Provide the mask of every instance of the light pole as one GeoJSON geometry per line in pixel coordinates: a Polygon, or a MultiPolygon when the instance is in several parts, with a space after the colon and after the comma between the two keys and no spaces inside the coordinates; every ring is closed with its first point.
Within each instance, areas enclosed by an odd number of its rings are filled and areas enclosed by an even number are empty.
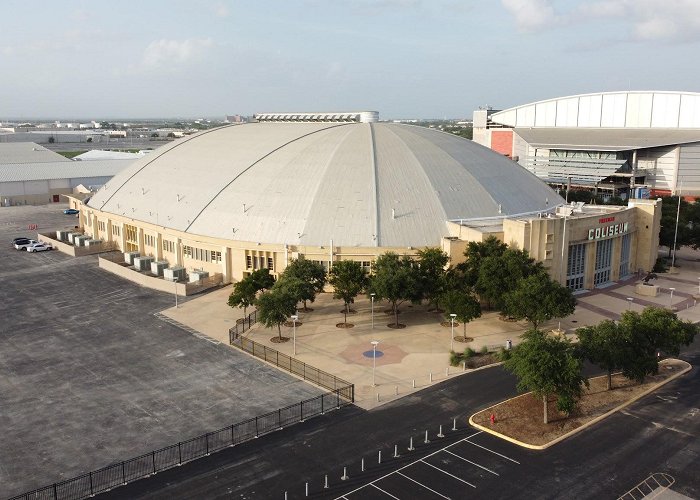
{"type": "Polygon", "coordinates": [[[452,313],[450,314],[451,322],[451,351],[455,350],[454,349],[454,321],[456,317],[456,313],[452,313]]]}
{"type": "Polygon", "coordinates": [[[371,293],[371,329],[374,329],[374,307],[375,293],[371,293]]]}
{"type": "Polygon", "coordinates": [[[627,297],[628,305],[628,311],[631,310],[631,307],[634,299],[631,297],[627,297]]]}
{"type": "Polygon", "coordinates": [[[296,356],[296,321],[298,320],[298,316],[299,315],[295,314],[291,316],[291,318],[293,322],[293,355],[296,356]]]}
{"type": "Polygon", "coordinates": [[[675,290],[675,288],[669,288],[670,292],[670,301],[669,306],[672,307],[673,298],[673,294],[675,290]]]}
{"type": "Polygon", "coordinates": [[[372,380],[372,387],[376,387],[375,379],[376,359],[376,348],[380,341],[374,340],[371,343],[373,347],[373,358],[372,356],[373,361],[372,380]]]}

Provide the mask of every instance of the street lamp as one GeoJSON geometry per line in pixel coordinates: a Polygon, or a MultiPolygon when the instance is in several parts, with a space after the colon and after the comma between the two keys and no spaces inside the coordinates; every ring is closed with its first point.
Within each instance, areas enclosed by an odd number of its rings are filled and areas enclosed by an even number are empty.
{"type": "Polygon", "coordinates": [[[373,361],[372,380],[372,387],[376,387],[375,379],[376,359],[376,348],[380,341],[374,340],[371,343],[373,347],[373,358],[372,356],[373,361]]]}
{"type": "Polygon", "coordinates": [[[456,317],[456,313],[452,313],[450,314],[451,322],[451,351],[455,350],[454,349],[454,321],[456,317]]]}
{"type": "Polygon", "coordinates": [[[675,288],[669,288],[670,292],[670,301],[669,306],[672,307],[673,298],[673,294],[675,290],[675,288]]]}
{"type": "Polygon", "coordinates": [[[298,320],[298,316],[299,315],[295,314],[291,316],[291,318],[293,322],[293,355],[296,356],[296,321],[298,320]]]}
{"type": "Polygon", "coordinates": [[[374,329],[374,307],[375,293],[371,293],[371,326],[372,324],[371,328],[374,329]]]}
{"type": "Polygon", "coordinates": [[[634,299],[631,297],[627,297],[628,305],[628,311],[631,310],[631,307],[634,299]]]}

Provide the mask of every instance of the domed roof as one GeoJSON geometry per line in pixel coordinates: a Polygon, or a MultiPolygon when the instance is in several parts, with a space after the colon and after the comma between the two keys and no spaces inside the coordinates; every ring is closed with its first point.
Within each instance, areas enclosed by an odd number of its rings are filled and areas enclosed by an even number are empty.
{"type": "Polygon", "coordinates": [[[424,127],[387,123],[296,123],[261,122],[217,128],[175,142],[139,160],[113,178],[89,200],[90,207],[198,235],[253,242],[310,245],[362,246],[368,247],[435,246],[448,234],[446,221],[496,217],[542,211],[564,202],[546,184],[511,160],[468,140],[424,127]]]}

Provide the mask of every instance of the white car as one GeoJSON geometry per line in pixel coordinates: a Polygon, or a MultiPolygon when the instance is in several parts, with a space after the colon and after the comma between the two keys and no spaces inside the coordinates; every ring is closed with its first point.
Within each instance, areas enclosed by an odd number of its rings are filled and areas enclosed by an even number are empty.
{"type": "Polygon", "coordinates": [[[27,248],[35,244],[40,243],[35,240],[29,239],[23,239],[25,240],[21,240],[14,243],[14,248],[17,250],[22,250],[27,248]]]}
{"type": "Polygon", "coordinates": [[[53,249],[53,247],[49,244],[41,242],[37,242],[27,247],[26,250],[29,252],[35,252],[48,251],[53,249]]]}

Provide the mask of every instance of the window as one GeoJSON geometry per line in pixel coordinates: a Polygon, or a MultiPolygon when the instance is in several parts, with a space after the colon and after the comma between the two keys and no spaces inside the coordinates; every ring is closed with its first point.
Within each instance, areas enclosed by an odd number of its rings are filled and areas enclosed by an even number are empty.
{"type": "Polygon", "coordinates": [[[211,254],[211,262],[221,263],[222,258],[221,253],[222,252],[216,251],[212,251],[211,254]]]}
{"type": "Polygon", "coordinates": [[[568,250],[567,269],[567,274],[566,287],[572,290],[582,290],[584,286],[585,270],[586,244],[577,244],[575,245],[570,245],[568,250]]]}
{"type": "Polygon", "coordinates": [[[630,274],[629,263],[630,258],[631,240],[631,234],[624,234],[621,239],[621,253],[620,257],[619,278],[624,278],[630,274]]]}
{"type": "Polygon", "coordinates": [[[163,250],[169,252],[174,253],[175,251],[175,246],[174,242],[166,240],[163,240],[163,250]]]}
{"type": "Polygon", "coordinates": [[[145,235],[144,238],[144,242],[146,246],[155,247],[155,236],[151,235],[145,235]]]}
{"type": "Polygon", "coordinates": [[[272,257],[268,257],[267,260],[267,268],[272,271],[273,269],[274,271],[273,259],[272,257]]]}
{"type": "Polygon", "coordinates": [[[103,221],[98,221],[98,227],[99,231],[104,232],[106,232],[106,223],[103,221]]]}
{"type": "Polygon", "coordinates": [[[193,254],[193,248],[190,246],[183,246],[183,256],[185,257],[192,258],[193,254]]]}
{"type": "Polygon", "coordinates": [[[120,236],[121,231],[119,226],[112,225],[112,234],[116,236],[120,236]]]}
{"type": "Polygon", "coordinates": [[[596,244],[596,257],[595,261],[594,284],[596,286],[610,282],[612,247],[613,239],[608,239],[599,241],[596,244]]]}

